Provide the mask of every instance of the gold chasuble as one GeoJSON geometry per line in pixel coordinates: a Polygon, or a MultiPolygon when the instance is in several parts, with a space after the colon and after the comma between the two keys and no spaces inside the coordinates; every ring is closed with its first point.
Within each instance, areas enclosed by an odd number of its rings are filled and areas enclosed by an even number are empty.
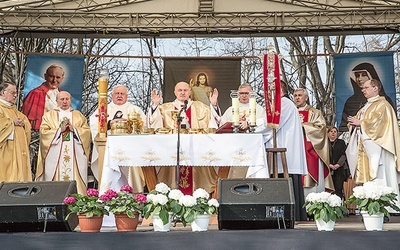
{"type": "Polygon", "coordinates": [[[40,145],[38,157],[37,174],[37,180],[46,181],[65,181],[76,180],[77,184],[78,193],[82,194],[86,194],[87,184],[88,158],[90,151],[90,129],[86,119],[80,112],[75,110],[66,111],[55,109],[44,114],[40,130],[40,145]],[[66,117],[72,122],[74,130],[67,133],[61,133],[60,125],[66,117]]]}
{"type": "MultiPolygon", "coordinates": [[[[196,167],[180,166],[180,177],[179,188],[186,194],[192,194],[193,190],[199,188],[203,188],[210,193],[214,191],[215,185],[217,178],[216,172],[213,167],[196,167]]],[[[189,100],[186,112],[186,119],[191,128],[196,129],[204,129],[208,128],[210,121],[210,107],[199,101],[193,101],[189,100]]],[[[175,122],[171,115],[171,111],[181,109],[181,104],[176,100],[173,102],[163,104],[158,107],[162,116],[164,127],[172,129],[174,128],[175,122]]],[[[161,167],[157,176],[159,181],[163,182],[171,187],[175,187],[176,180],[175,171],[176,171],[175,167],[161,167]]],[[[186,125],[185,118],[182,123],[186,125]]]]}
{"type": "Polygon", "coordinates": [[[0,182],[21,182],[32,181],[32,176],[30,164],[29,146],[31,137],[31,126],[29,121],[25,115],[18,111],[14,105],[9,105],[1,100],[0,101],[0,155],[1,159],[0,170],[0,182]],[[13,118],[18,118],[16,117],[22,118],[25,125],[23,127],[14,125],[13,118]]]}
{"type": "MultiPolygon", "coordinates": [[[[374,142],[387,152],[394,156],[397,173],[400,172],[400,134],[396,114],[391,106],[385,99],[385,97],[379,96],[380,97],[367,99],[366,109],[362,109],[355,115],[359,118],[362,114],[361,125],[361,132],[365,134],[374,142]],[[371,124],[375,124],[372,127],[371,124]]],[[[373,180],[377,177],[377,171],[376,167],[370,166],[366,151],[364,147],[363,143],[359,143],[357,163],[357,170],[355,176],[355,183],[360,184],[373,180]]],[[[387,166],[390,165],[386,162],[381,162],[387,166]]]]}
{"type": "Polygon", "coordinates": [[[320,181],[324,181],[324,185],[325,189],[334,190],[333,180],[332,179],[329,168],[329,142],[327,136],[326,127],[326,123],[324,118],[319,110],[307,105],[303,111],[299,111],[300,115],[304,119],[302,123],[305,133],[305,142],[308,170],[309,174],[304,178],[304,187],[313,187],[317,185],[320,181]],[[318,180],[319,171],[318,166],[314,164],[310,167],[309,159],[310,155],[315,155],[315,152],[324,165],[323,169],[324,171],[323,175],[325,180],[318,180]],[[307,112],[308,113],[305,115],[301,113],[307,112]]]}

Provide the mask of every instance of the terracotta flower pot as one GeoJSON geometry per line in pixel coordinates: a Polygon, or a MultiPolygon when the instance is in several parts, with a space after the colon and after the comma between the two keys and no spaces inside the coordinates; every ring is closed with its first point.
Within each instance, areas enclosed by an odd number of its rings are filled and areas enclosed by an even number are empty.
{"type": "Polygon", "coordinates": [[[116,226],[118,231],[122,232],[123,231],[136,231],[139,221],[139,213],[135,212],[135,214],[134,212],[135,218],[130,218],[124,213],[114,214],[116,226]]]}
{"type": "Polygon", "coordinates": [[[103,222],[103,215],[101,216],[97,216],[95,215],[91,217],[86,217],[86,214],[85,214],[78,215],[78,216],[80,231],[83,232],[100,232],[101,227],[103,222]]]}

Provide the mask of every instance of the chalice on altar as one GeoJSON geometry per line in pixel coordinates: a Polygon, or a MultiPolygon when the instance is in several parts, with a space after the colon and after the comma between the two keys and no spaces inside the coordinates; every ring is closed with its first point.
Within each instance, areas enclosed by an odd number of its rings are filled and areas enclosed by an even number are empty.
{"type": "Polygon", "coordinates": [[[181,123],[183,118],[181,116],[180,118],[181,112],[182,111],[176,110],[171,110],[170,112],[171,117],[174,121],[174,126],[173,133],[178,133],[178,126],[180,123],[181,133],[186,134],[187,132],[186,125],[182,123],[181,123]]]}
{"type": "Polygon", "coordinates": [[[127,121],[128,125],[128,133],[131,134],[141,134],[143,129],[143,122],[140,116],[141,115],[134,111],[130,113],[129,112],[127,121]]]}
{"type": "Polygon", "coordinates": [[[179,114],[180,116],[180,111],[178,110],[171,110],[170,112],[171,118],[172,118],[174,122],[174,126],[173,133],[177,133],[178,129],[178,120],[180,119],[179,114]]]}

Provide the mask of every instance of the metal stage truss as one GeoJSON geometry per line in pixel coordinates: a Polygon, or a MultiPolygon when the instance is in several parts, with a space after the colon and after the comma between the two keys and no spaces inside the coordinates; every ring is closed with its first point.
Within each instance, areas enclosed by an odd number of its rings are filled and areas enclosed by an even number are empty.
{"type": "Polygon", "coordinates": [[[381,0],[273,0],[248,0],[244,1],[234,0],[112,0],[82,0],[78,1],[64,0],[45,0],[41,1],[27,0],[0,0],[0,36],[11,35],[18,37],[129,37],[140,37],[144,36],[159,37],[188,37],[197,36],[201,37],[216,36],[224,37],[249,35],[256,36],[286,36],[309,35],[354,34],[379,33],[398,33],[400,26],[400,1],[381,0]],[[169,2],[172,6],[181,3],[188,3],[180,8],[167,8],[169,2]],[[177,13],[171,9],[178,9],[177,13]]]}

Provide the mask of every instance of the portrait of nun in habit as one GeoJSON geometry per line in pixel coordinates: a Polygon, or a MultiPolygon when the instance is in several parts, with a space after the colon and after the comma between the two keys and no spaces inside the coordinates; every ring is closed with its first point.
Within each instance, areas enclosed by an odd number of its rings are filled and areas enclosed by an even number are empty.
{"type": "MultiPolygon", "coordinates": [[[[349,116],[353,116],[357,114],[358,110],[362,108],[367,101],[362,92],[363,85],[367,80],[374,79],[381,81],[373,65],[369,63],[364,62],[357,65],[349,72],[350,81],[353,88],[354,94],[347,99],[344,105],[341,122],[339,127],[339,131],[348,131],[347,124],[348,123],[347,119],[349,116]]],[[[390,104],[394,107],[394,104],[390,97],[386,95],[382,84],[382,88],[379,94],[380,96],[384,96],[390,104]]]]}

